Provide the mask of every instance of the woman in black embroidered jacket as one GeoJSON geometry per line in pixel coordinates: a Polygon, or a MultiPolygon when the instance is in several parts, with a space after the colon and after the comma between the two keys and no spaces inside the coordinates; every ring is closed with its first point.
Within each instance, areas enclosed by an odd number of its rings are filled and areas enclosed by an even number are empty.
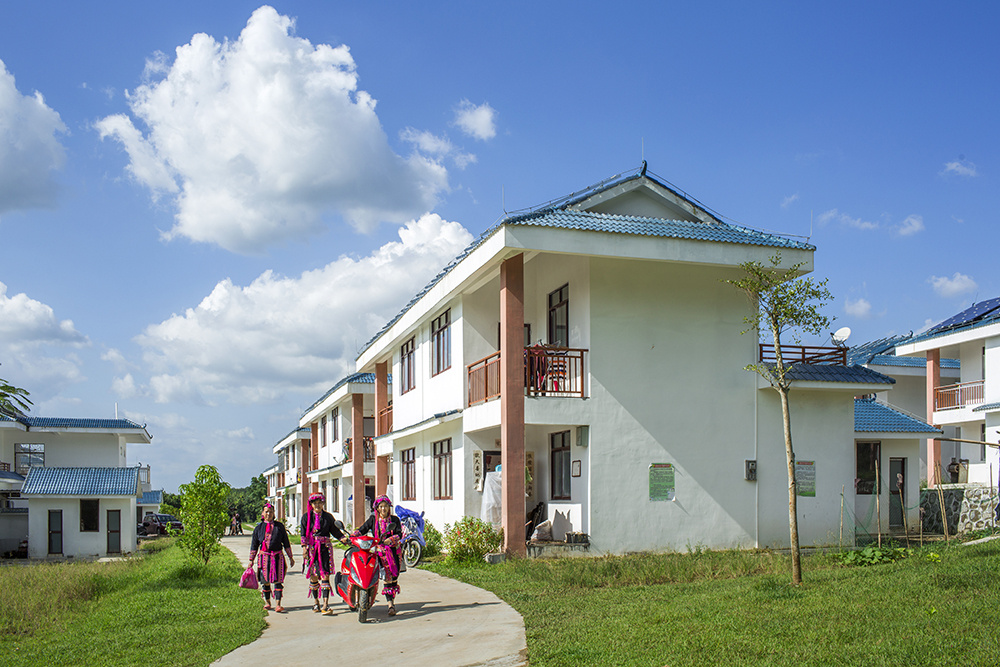
{"type": "Polygon", "coordinates": [[[290,566],[294,566],[294,560],[288,535],[283,523],[275,520],[275,513],[272,504],[266,504],[262,513],[261,521],[255,528],[251,538],[250,555],[250,566],[257,565],[257,576],[261,584],[262,596],[265,602],[264,609],[271,610],[271,587],[274,586],[275,612],[284,612],[284,608],[281,604],[283,589],[283,582],[287,568],[283,551],[287,554],[290,566]]]}
{"type": "Polygon", "coordinates": [[[317,612],[321,611],[319,603],[319,591],[322,583],[323,599],[322,613],[326,615],[333,614],[328,604],[331,590],[330,576],[336,569],[331,537],[346,542],[344,533],[336,526],[334,516],[324,510],[325,496],[320,493],[314,493],[309,498],[309,511],[300,518],[300,532],[304,558],[310,583],[308,595],[314,599],[313,611],[317,612]]]}
{"type": "Polygon", "coordinates": [[[386,599],[389,606],[388,616],[394,616],[396,612],[394,600],[400,591],[398,583],[401,557],[402,526],[398,517],[393,514],[391,502],[387,496],[383,495],[376,498],[374,505],[374,512],[355,533],[355,535],[370,533],[375,537],[379,544],[377,551],[382,565],[384,583],[382,592],[386,599]]]}

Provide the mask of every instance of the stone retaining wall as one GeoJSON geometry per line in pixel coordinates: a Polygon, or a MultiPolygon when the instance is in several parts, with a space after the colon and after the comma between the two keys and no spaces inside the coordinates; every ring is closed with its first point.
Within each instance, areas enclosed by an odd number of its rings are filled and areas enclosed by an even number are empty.
{"type": "MultiPolygon", "coordinates": [[[[1000,524],[995,518],[998,501],[996,491],[987,486],[968,484],[941,484],[950,536],[959,535],[978,530],[990,528],[1000,524]]],[[[938,491],[934,489],[922,489],[920,505],[923,511],[923,529],[924,533],[943,534],[938,491]]]]}

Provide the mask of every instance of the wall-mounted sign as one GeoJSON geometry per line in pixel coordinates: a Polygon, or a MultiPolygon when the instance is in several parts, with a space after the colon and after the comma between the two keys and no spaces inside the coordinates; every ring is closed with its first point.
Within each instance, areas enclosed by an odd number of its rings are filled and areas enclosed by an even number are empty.
{"type": "Polygon", "coordinates": [[[795,470],[796,492],[798,496],[809,497],[816,497],[816,470],[815,461],[795,461],[795,470]]]}
{"type": "Polygon", "coordinates": [[[653,463],[649,465],[649,501],[672,501],[675,497],[675,467],[670,463],[653,463]]]}

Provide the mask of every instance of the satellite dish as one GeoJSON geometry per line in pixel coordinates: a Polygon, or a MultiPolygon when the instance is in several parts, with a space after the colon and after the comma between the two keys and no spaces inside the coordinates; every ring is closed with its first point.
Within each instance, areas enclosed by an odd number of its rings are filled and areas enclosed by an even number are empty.
{"type": "Polygon", "coordinates": [[[843,345],[847,340],[851,334],[851,329],[845,326],[839,329],[831,335],[832,341],[839,346],[843,345]]]}

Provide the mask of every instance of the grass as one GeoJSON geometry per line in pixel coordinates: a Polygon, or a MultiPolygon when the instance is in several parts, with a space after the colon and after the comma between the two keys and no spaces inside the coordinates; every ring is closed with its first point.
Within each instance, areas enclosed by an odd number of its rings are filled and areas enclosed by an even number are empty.
{"type": "Polygon", "coordinates": [[[995,574],[1000,567],[1000,540],[967,547],[941,544],[917,549],[904,560],[868,567],[844,567],[831,555],[814,554],[803,558],[804,585],[791,587],[789,557],[764,551],[713,552],[554,560],[520,560],[497,565],[452,566],[446,563],[430,563],[427,568],[492,591],[513,606],[524,618],[530,664],[534,667],[581,665],[891,665],[1000,664],[1000,641],[995,630],[1000,620],[1000,587],[995,574]]]}
{"type": "Polygon", "coordinates": [[[169,540],[157,540],[144,556],[108,563],[69,563],[0,567],[0,590],[3,594],[0,616],[0,664],[73,665],[205,665],[259,636],[265,625],[258,593],[235,586],[243,567],[231,552],[223,548],[206,567],[192,560],[169,540]]]}

